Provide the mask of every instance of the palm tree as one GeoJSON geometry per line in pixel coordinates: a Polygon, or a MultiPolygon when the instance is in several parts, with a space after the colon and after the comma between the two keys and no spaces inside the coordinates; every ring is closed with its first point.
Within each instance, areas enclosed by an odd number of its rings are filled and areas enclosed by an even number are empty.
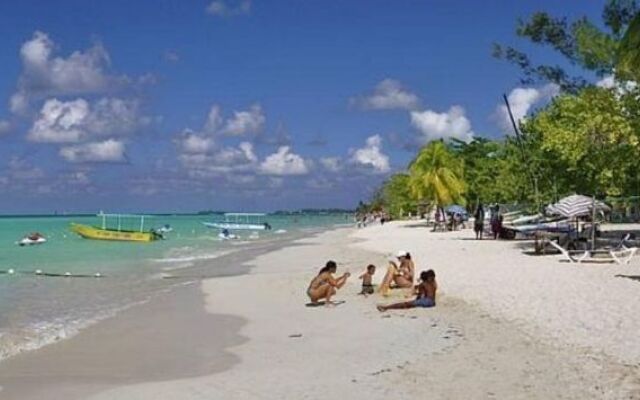
{"type": "Polygon", "coordinates": [[[438,212],[444,215],[443,207],[454,203],[465,204],[464,198],[465,184],[463,178],[463,162],[452,153],[442,141],[432,141],[421,149],[416,157],[409,166],[409,186],[413,195],[419,201],[426,200],[436,205],[438,212]]]}

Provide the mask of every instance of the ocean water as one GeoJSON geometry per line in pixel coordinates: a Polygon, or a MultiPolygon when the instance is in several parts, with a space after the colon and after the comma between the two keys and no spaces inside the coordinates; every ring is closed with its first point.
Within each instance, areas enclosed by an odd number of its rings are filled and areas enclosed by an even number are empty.
{"type": "Polygon", "coordinates": [[[167,223],[174,229],[165,240],[148,243],[111,242],[82,239],[68,229],[71,222],[100,225],[99,217],[0,217],[0,360],[71,336],[84,328],[121,310],[148,299],[158,293],[189,282],[183,279],[166,279],[179,275],[188,275],[189,269],[206,268],[208,274],[215,275],[216,259],[222,255],[274,241],[284,241],[330,227],[351,222],[350,216],[343,214],[322,215],[267,216],[266,220],[274,228],[270,231],[261,231],[256,234],[249,231],[234,232],[241,237],[237,240],[222,241],[218,239],[218,231],[206,228],[201,222],[219,218],[210,216],[157,216],[151,219],[148,226],[159,227],[167,223]],[[19,247],[16,243],[25,235],[36,231],[44,234],[48,241],[41,245],[19,247]],[[35,274],[37,270],[43,271],[42,275],[35,274]],[[93,277],[97,273],[101,274],[100,278],[93,277]]]}

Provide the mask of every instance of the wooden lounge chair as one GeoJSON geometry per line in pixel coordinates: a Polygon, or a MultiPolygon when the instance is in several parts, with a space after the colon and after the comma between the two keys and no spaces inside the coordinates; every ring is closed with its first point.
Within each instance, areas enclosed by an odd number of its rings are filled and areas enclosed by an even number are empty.
{"type": "Polygon", "coordinates": [[[555,248],[571,263],[616,263],[622,265],[628,264],[636,253],[638,249],[637,247],[628,248],[623,246],[622,248],[614,249],[607,249],[592,251],[588,250],[584,251],[568,251],[554,241],[548,241],[555,248]],[[596,257],[595,254],[602,254],[603,256],[596,257]]]}

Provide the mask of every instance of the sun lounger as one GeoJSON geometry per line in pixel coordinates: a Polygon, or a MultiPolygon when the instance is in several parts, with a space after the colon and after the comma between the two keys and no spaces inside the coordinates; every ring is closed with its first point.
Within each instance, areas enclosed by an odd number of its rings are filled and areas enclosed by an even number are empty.
{"type": "Polygon", "coordinates": [[[560,251],[560,252],[565,258],[565,259],[571,263],[579,263],[585,260],[589,255],[589,251],[579,252],[571,252],[565,249],[553,240],[551,240],[548,242],[553,247],[560,251]]]}
{"type": "Polygon", "coordinates": [[[568,251],[554,241],[549,241],[549,243],[561,253],[568,262],[573,263],[616,263],[622,265],[628,264],[636,253],[638,249],[637,247],[633,247],[629,248],[625,247],[617,249],[608,249],[593,251],[568,251]],[[595,257],[595,254],[602,254],[605,256],[595,257]]]}
{"type": "Polygon", "coordinates": [[[638,249],[637,247],[626,248],[623,244],[625,248],[617,250],[611,250],[610,253],[611,256],[618,264],[623,265],[629,264],[631,260],[636,253],[638,249]]]}

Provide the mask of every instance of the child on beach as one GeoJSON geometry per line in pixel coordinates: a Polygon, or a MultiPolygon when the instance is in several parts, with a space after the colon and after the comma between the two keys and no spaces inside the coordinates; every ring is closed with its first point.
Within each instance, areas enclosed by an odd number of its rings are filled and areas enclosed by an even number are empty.
{"type": "Polygon", "coordinates": [[[431,270],[421,272],[420,277],[421,283],[415,287],[417,296],[415,300],[387,305],[378,305],[377,309],[382,312],[391,309],[405,309],[418,307],[422,307],[426,308],[435,306],[435,297],[437,289],[437,284],[435,278],[435,271],[431,270]]]}
{"type": "Polygon", "coordinates": [[[375,272],[376,267],[371,264],[367,266],[366,271],[358,278],[362,280],[362,289],[360,293],[361,294],[366,296],[374,293],[374,287],[372,281],[373,276],[375,272]]]}

